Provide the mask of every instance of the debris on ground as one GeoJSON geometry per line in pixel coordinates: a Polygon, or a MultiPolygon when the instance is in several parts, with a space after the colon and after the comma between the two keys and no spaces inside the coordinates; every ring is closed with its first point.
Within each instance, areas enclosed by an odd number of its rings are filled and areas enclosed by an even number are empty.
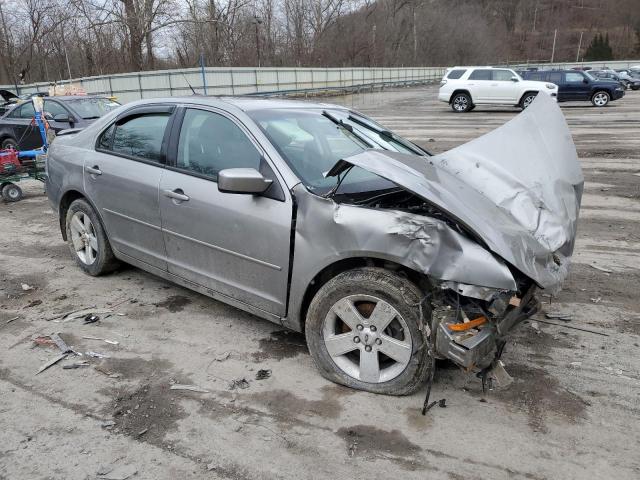
{"type": "Polygon", "coordinates": [[[15,317],[10,319],[5,322],[7,324],[8,324],[20,318],[21,317],[17,316],[15,317]]]}
{"type": "Polygon", "coordinates": [[[100,317],[99,316],[92,313],[87,315],[84,318],[83,324],[85,325],[95,323],[99,321],[100,319],[100,317]]]}
{"type": "Polygon", "coordinates": [[[205,393],[209,393],[209,391],[195,385],[175,384],[170,386],[170,390],[186,390],[196,392],[205,393]]]}
{"type": "Polygon", "coordinates": [[[109,429],[116,425],[116,422],[112,420],[110,420],[102,423],[101,426],[103,428],[109,429]]]}
{"type": "Polygon", "coordinates": [[[55,345],[55,342],[49,337],[51,336],[39,336],[35,338],[34,337],[33,341],[36,345],[43,346],[51,346],[55,345]]]}
{"type": "Polygon", "coordinates": [[[545,317],[549,319],[556,319],[566,321],[570,321],[572,318],[572,314],[568,313],[558,312],[547,312],[546,314],[545,312],[545,317]]]}
{"type": "Polygon", "coordinates": [[[90,357],[102,359],[105,358],[110,358],[110,356],[106,354],[104,354],[97,352],[92,351],[88,351],[84,353],[90,357]]]}
{"type": "Polygon", "coordinates": [[[53,359],[42,365],[35,375],[37,375],[41,373],[49,368],[67,357],[69,355],[66,353],[63,354],[53,359]]]}
{"type": "Polygon", "coordinates": [[[260,369],[256,374],[256,380],[262,380],[271,377],[272,371],[269,369],[260,369]]]}
{"type": "Polygon", "coordinates": [[[595,269],[603,272],[607,274],[613,273],[613,271],[609,269],[595,265],[596,264],[589,264],[591,267],[595,269]]]}
{"type": "Polygon", "coordinates": [[[28,304],[23,307],[25,308],[29,308],[40,305],[42,304],[42,300],[38,299],[35,299],[28,304]]]}
{"type": "Polygon", "coordinates": [[[569,325],[561,324],[556,323],[540,319],[536,321],[547,324],[580,331],[591,333],[603,336],[608,336],[610,335],[606,333],[593,330],[582,327],[578,327],[569,325]]]}
{"type": "Polygon", "coordinates": [[[57,332],[50,335],[51,339],[60,350],[63,353],[75,353],[64,341],[57,332]]]}
{"type": "Polygon", "coordinates": [[[100,467],[97,474],[100,479],[109,480],[126,480],[133,476],[138,472],[137,468],[130,465],[123,465],[125,466],[109,467],[100,467]]]}
{"type": "Polygon", "coordinates": [[[234,379],[231,383],[229,387],[230,390],[239,389],[246,389],[250,387],[249,382],[244,378],[240,378],[242,379],[234,379]]]}
{"type": "Polygon", "coordinates": [[[590,299],[592,302],[597,304],[598,303],[602,300],[602,297],[599,297],[595,298],[590,298],[590,299]]]}
{"type": "Polygon", "coordinates": [[[569,362],[571,363],[569,365],[573,368],[579,368],[582,364],[582,362],[578,361],[573,361],[575,362],[569,362]]]}
{"type": "Polygon", "coordinates": [[[426,406],[423,410],[425,412],[422,414],[425,414],[433,407],[437,404],[440,408],[445,408],[447,407],[445,398],[435,401],[433,401],[426,406]]]}
{"type": "Polygon", "coordinates": [[[112,309],[104,308],[98,308],[94,305],[95,306],[85,307],[55,315],[46,319],[48,321],[53,321],[57,323],[63,323],[77,319],[86,317],[90,315],[108,315],[113,313],[112,309]]]}
{"type": "Polygon", "coordinates": [[[537,333],[535,334],[540,334],[541,332],[539,325],[537,321],[530,321],[530,327],[537,333]]]}
{"type": "Polygon", "coordinates": [[[87,361],[82,361],[80,362],[76,362],[72,364],[65,365],[61,368],[66,369],[77,369],[83,367],[87,367],[91,364],[87,361]]]}
{"type": "Polygon", "coordinates": [[[118,341],[101,338],[92,336],[83,336],[82,339],[84,339],[102,341],[108,344],[115,345],[119,345],[119,343],[118,341]]]}
{"type": "Polygon", "coordinates": [[[115,373],[106,369],[100,365],[97,365],[93,368],[97,371],[106,375],[110,378],[120,378],[122,374],[118,373],[115,373]]]}
{"type": "Polygon", "coordinates": [[[214,360],[220,362],[224,361],[230,358],[231,354],[231,351],[228,351],[216,356],[214,360]]]}
{"type": "Polygon", "coordinates": [[[21,286],[22,290],[25,291],[29,291],[34,289],[35,288],[25,283],[22,283],[21,286]]]}
{"type": "Polygon", "coordinates": [[[490,388],[496,387],[499,388],[505,388],[512,384],[514,380],[507,372],[504,367],[504,363],[500,360],[496,361],[486,375],[489,382],[490,388]]]}
{"type": "Polygon", "coordinates": [[[140,437],[147,433],[148,432],[148,428],[144,428],[143,430],[139,431],[136,435],[136,437],[140,437]]]}

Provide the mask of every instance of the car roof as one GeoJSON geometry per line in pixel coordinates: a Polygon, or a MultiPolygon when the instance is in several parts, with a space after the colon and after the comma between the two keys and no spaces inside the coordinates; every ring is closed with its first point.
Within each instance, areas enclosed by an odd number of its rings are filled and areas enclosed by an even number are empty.
{"type": "Polygon", "coordinates": [[[325,103],[318,103],[299,100],[293,100],[278,98],[269,98],[246,96],[212,96],[192,95],[194,96],[172,97],[161,99],[150,99],[138,103],[139,106],[148,103],[179,103],[183,102],[208,106],[220,106],[220,102],[232,105],[245,112],[250,111],[278,109],[332,109],[349,110],[343,106],[325,103]]]}
{"type": "Polygon", "coordinates": [[[511,67],[505,67],[485,66],[453,66],[455,67],[450,67],[450,70],[457,69],[506,69],[513,70],[513,68],[511,67]]]}
{"type": "Polygon", "coordinates": [[[54,100],[67,101],[87,99],[97,99],[99,98],[104,99],[108,99],[108,97],[103,95],[71,95],[65,96],[59,95],[61,96],[44,96],[43,98],[46,100],[54,100]]]}

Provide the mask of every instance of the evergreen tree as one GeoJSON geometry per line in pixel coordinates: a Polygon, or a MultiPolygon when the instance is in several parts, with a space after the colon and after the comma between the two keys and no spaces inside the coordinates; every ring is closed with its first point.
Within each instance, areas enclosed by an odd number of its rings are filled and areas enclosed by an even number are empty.
{"type": "Polygon", "coordinates": [[[587,49],[585,55],[585,60],[590,61],[594,61],[613,60],[613,52],[609,42],[608,32],[605,37],[600,33],[595,35],[587,49]]]}

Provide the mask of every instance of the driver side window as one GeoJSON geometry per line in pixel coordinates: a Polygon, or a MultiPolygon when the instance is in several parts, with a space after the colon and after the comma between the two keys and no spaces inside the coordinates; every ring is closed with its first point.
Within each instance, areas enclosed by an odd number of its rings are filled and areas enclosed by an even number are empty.
{"type": "Polygon", "coordinates": [[[177,168],[208,177],[215,181],[219,171],[230,168],[252,168],[259,169],[262,156],[246,135],[234,122],[222,115],[198,109],[187,109],[182,125],[179,139],[177,157],[177,168]]]}

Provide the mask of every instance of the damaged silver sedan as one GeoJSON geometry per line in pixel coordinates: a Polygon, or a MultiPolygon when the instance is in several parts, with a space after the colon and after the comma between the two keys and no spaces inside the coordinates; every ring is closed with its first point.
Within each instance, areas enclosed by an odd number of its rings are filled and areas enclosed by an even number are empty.
{"type": "Polygon", "coordinates": [[[487,371],[498,360],[510,330],[539,309],[535,294],[540,288],[555,293],[566,277],[574,244],[583,180],[572,139],[562,114],[554,101],[540,95],[527,110],[491,133],[445,153],[434,156],[355,111],[332,105],[247,98],[176,98],[139,101],[119,108],[82,131],[59,136],[50,148],[47,193],[59,217],[61,231],[78,265],[90,275],[101,275],[126,262],[306,335],[309,350],[321,374],[334,382],[380,394],[411,394],[431,376],[437,358],[448,358],[466,370],[487,371]]]}

